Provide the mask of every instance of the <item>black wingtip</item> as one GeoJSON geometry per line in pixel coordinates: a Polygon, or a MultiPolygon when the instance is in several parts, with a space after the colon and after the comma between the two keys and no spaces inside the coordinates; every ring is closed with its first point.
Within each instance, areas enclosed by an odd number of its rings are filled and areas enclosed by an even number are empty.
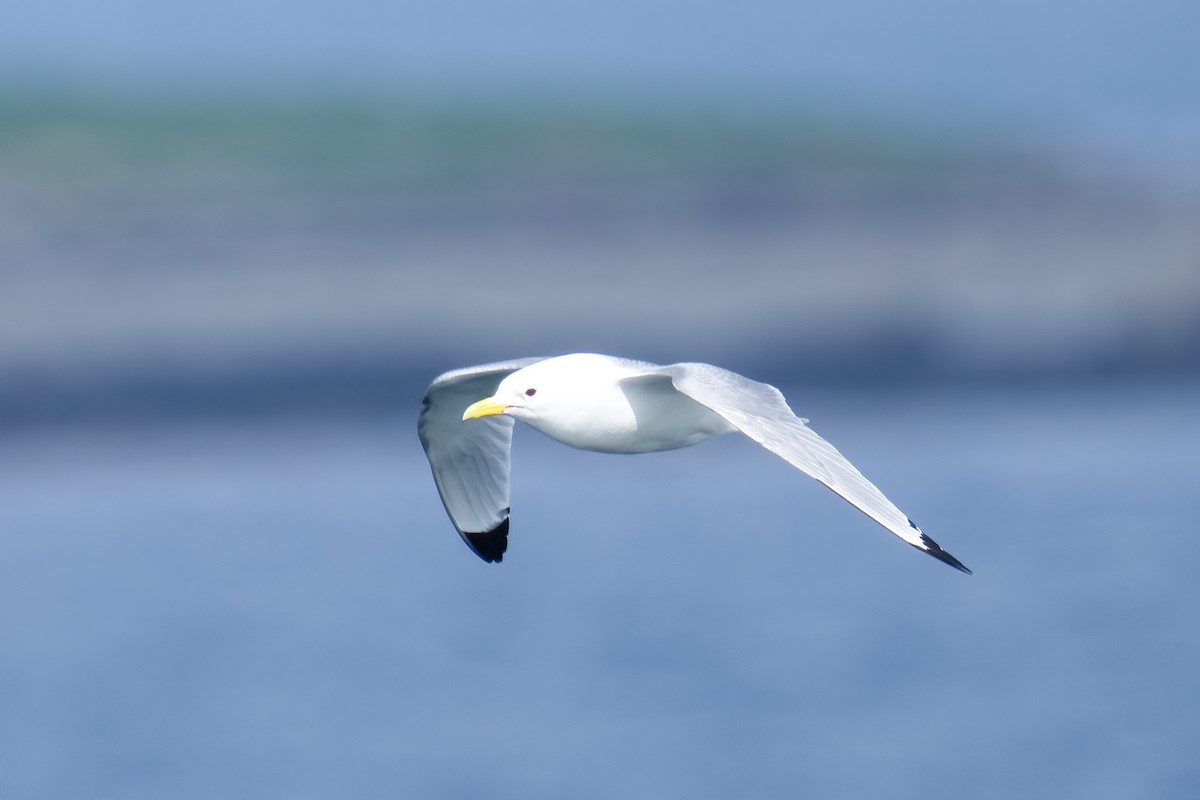
{"type": "Polygon", "coordinates": [[[924,546],[924,552],[953,567],[967,574],[973,574],[973,572],[953,556],[943,549],[932,539],[922,532],[920,536],[921,541],[924,546]]]}
{"type": "Polygon", "coordinates": [[[489,531],[476,533],[470,532],[463,532],[463,538],[475,553],[487,563],[500,563],[507,548],[509,525],[509,518],[506,517],[499,525],[489,531]]]}

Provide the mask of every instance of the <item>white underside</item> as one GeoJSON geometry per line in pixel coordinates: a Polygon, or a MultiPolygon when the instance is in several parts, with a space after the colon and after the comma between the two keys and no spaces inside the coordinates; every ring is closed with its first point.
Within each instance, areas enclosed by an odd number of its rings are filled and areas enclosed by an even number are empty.
{"type": "Polygon", "coordinates": [[[606,453],[631,454],[669,450],[695,445],[713,436],[734,432],[735,428],[721,416],[675,389],[667,376],[655,376],[651,378],[633,378],[619,382],[619,389],[606,396],[603,403],[569,419],[529,419],[523,420],[560,442],[579,449],[606,453]]]}

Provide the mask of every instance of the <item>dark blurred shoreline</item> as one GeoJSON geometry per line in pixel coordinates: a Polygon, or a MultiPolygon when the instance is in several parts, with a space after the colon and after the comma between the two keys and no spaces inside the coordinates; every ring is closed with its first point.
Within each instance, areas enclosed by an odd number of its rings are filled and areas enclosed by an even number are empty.
{"type": "MultiPolygon", "coordinates": [[[[148,369],[141,372],[111,371],[91,379],[77,375],[54,382],[31,379],[8,381],[0,392],[0,435],[24,431],[97,426],[134,426],[149,424],[385,416],[414,419],[426,386],[440,371],[467,364],[448,360],[397,365],[384,358],[337,359],[284,365],[276,361],[267,369],[252,364],[235,371],[148,369]]],[[[1072,370],[1015,370],[965,375],[955,370],[940,370],[937,362],[896,360],[881,353],[859,358],[847,353],[843,364],[782,356],[741,358],[723,364],[801,397],[805,391],[830,392],[880,399],[943,393],[1041,396],[1060,392],[1103,393],[1134,385],[1171,391],[1174,386],[1193,386],[1200,375],[1200,365],[1193,361],[1176,365],[1147,365],[1136,359],[1120,364],[1075,365],[1072,370]]]]}

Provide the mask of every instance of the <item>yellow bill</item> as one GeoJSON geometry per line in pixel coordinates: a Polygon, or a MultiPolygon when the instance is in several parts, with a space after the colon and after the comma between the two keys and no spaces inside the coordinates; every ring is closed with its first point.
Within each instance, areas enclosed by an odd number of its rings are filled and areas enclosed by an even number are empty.
{"type": "Polygon", "coordinates": [[[467,407],[462,417],[463,421],[486,416],[501,414],[508,406],[502,403],[497,402],[494,398],[490,397],[478,401],[467,407]]]}

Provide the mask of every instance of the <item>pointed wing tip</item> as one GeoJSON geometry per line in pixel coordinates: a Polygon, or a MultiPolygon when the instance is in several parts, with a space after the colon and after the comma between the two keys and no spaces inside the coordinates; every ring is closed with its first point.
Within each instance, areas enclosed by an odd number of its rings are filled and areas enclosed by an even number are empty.
{"type": "Polygon", "coordinates": [[[488,563],[501,563],[507,548],[509,525],[509,519],[507,516],[501,523],[491,530],[483,532],[463,532],[463,538],[471,549],[483,560],[488,563]]]}
{"type": "Polygon", "coordinates": [[[969,575],[974,573],[967,567],[941,547],[932,539],[922,532],[919,537],[922,544],[920,549],[941,561],[969,575]]]}

